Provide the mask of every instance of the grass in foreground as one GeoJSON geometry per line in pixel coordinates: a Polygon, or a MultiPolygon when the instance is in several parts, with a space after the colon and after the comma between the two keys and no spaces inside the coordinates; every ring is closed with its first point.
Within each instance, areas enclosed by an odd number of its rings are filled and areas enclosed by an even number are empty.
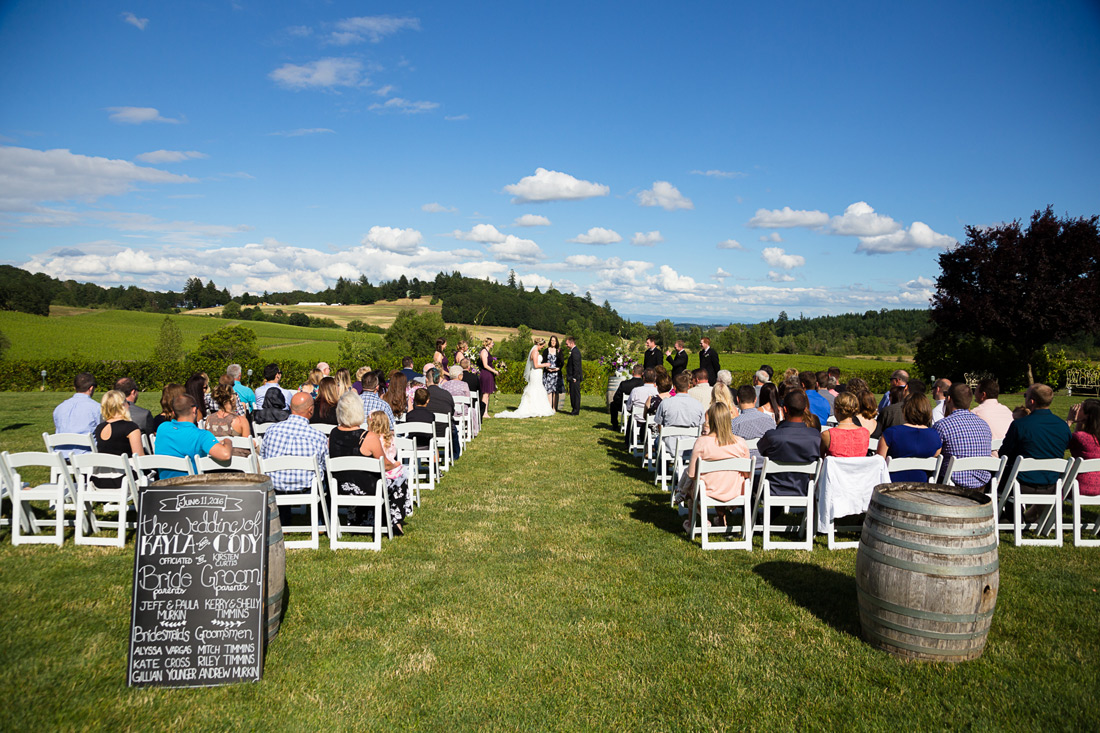
{"type": "MultiPolygon", "coordinates": [[[[1093,729],[1100,678],[1100,636],[1095,631],[1100,573],[1095,550],[1001,547],[1001,591],[984,658],[958,666],[903,663],[860,642],[854,579],[855,551],[787,551],[705,552],[688,542],[666,497],[622,450],[597,398],[587,398],[580,417],[488,422],[486,430],[407,524],[408,536],[385,544],[382,553],[292,550],[288,555],[290,607],[259,684],[184,691],[124,687],[133,549],[13,547],[0,531],[1,683],[11,696],[0,710],[0,728],[240,729],[521,729],[1002,729],[1093,729]]],[[[6,408],[0,418],[2,440],[32,428],[6,408]]],[[[515,407],[519,397],[505,396],[493,410],[515,407]]]]}

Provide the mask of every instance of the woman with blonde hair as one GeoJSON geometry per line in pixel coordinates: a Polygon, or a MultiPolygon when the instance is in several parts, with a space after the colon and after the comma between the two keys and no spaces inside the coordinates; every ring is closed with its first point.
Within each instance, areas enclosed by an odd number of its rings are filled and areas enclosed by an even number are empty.
{"type": "MultiPolygon", "coordinates": [[[[103,421],[95,429],[96,450],[101,453],[117,455],[139,456],[144,455],[141,439],[141,433],[136,423],[132,422],[126,397],[121,391],[112,390],[105,393],[101,401],[101,417],[103,421]]],[[[93,476],[93,484],[99,488],[120,488],[122,477],[118,474],[93,476]]]]}
{"type": "Polygon", "coordinates": [[[398,533],[402,533],[399,522],[411,515],[413,508],[412,496],[407,487],[407,480],[403,465],[398,459],[396,445],[388,418],[383,411],[373,411],[367,419],[367,442],[377,439],[382,449],[382,457],[385,468],[385,478],[392,520],[397,526],[398,533]]]}
{"type": "MultiPolygon", "coordinates": [[[[231,385],[219,384],[213,391],[213,398],[218,406],[217,411],[208,415],[206,422],[207,429],[220,439],[226,437],[251,437],[250,428],[247,418],[238,414],[238,396],[231,385]]],[[[244,448],[234,448],[233,453],[237,456],[247,457],[251,452],[244,448]]]]}
{"type": "Polygon", "coordinates": [[[305,382],[300,385],[299,392],[308,392],[316,400],[320,383],[324,376],[322,369],[314,368],[310,372],[305,382]]]}
{"type": "Polygon", "coordinates": [[[342,367],[335,372],[335,377],[339,390],[339,394],[341,397],[343,393],[352,389],[352,382],[350,372],[347,368],[342,367]]]}
{"type": "MultiPolygon", "coordinates": [[[[680,496],[687,502],[689,517],[695,500],[694,489],[699,460],[714,461],[735,458],[750,458],[749,449],[744,439],[731,433],[732,416],[727,406],[720,401],[711,405],[706,414],[707,433],[696,439],[689,465],[678,489],[680,496]]],[[[735,471],[719,471],[708,474],[704,482],[707,496],[716,501],[727,502],[743,495],[748,477],[746,473],[735,471]]],[[[718,507],[718,525],[724,526],[726,516],[724,507],[718,507]]],[[[689,519],[684,522],[684,529],[690,533],[691,524],[689,519]]]]}
{"type": "Polygon", "coordinates": [[[736,402],[728,386],[718,381],[712,389],[711,398],[711,405],[718,403],[722,403],[729,409],[731,416],[731,420],[739,415],[739,409],[736,405],[736,402]]]}

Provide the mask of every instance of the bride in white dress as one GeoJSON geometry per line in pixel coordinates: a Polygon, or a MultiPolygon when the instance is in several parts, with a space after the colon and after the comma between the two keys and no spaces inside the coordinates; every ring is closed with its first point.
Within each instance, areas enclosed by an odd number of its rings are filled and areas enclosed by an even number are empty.
{"type": "Polygon", "coordinates": [[[543,338],[538,338],[529,353],[525,365],[525,377],[527,384],[522,394],[521,401],[516,410],[497,413],[494,417],[501,418],[524,418],[553,416],[555,412],[551,405],[549,397],[543,382],[543,375],[546,364],[541,361],[541,348],[545,342],[543,338]]]}

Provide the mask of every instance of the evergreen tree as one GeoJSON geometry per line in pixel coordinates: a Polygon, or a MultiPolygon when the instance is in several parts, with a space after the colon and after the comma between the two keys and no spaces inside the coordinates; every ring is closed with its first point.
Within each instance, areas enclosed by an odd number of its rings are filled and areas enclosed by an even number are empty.
{"type": "Polygon", "coordinates": [[[172,317],[166,316],[162,322],[157,341],[150,357],[152,361],[160,363],[175,363],[181,361],[184,355],[182,345],[182,334],[172,317]]]}

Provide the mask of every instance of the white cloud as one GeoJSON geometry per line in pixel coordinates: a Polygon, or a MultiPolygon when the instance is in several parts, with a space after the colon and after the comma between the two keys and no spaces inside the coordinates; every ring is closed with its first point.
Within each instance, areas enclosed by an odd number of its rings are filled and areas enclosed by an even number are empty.
{"type": "Polygon", "coordinates": [[[767,276],[770,281],[777,282],[791,282],[795,280],[794,276],[787,273],[781,273],[774,271],[769,271],[767,276]]]}
{"type": "Polygon", "coordinates": [[[133,13],[128,11],[121,14],[121,18],[124,22],[132,25],[136,27],[140,30],[144,30],[149,21],[149,18],[139,18],[133,13]]]}
{"type": "Polygon", "coordinates": [[[397,112],[405,114],[416,114],[430,111],[440,107],[439,103],[427,101],[412,101],[398,97],[393,97],[382,103],[377,103],[370,105],[368,109],[372,111],[383,112],[397,112]]]}
{"type": "Polygon", "coordinates": [[[484,253],[480,250],[463,248],[453,249],[448,251],[455,257],[468,258],[483,258],[484,253]]]}
{"type": "Polygon", "coordinates": [[[908,229],[903,229],[893,233],[876,236],[862,237],[856,251],[871,254],[877,254],[913,251],[919,249],[946,249],[956,244],[956,240],[950,236],[936,233],[923,222],[914,221],[908,229]]]}
{"type": "Polygon", "coordinates": [[[594,255],[570,255],[565,258],[565,264],[571,267],[585,269],[595,267],[604,263],[604,260],[594,255]]]}
{"type": "Polygon", "coordinates": [[[781,236],[778,232],[771,232],[770,234],[759,237],[760,242],[768,242],[779,243],[784,241],[781,236]]]}
{"type": "Polygon", "coordinates": [[[429,213],[457,213],[458,209],[454,207],[447,207],[435,202],[421,205],[422,210],[429,213]]]}
{"type": "Polygon", "coordinates": [[[490,244],[487,248],[488,252],[501,261],[506,262],[533,263],[543,259],[543,253],[541,249],[534,241],[517,237],[513,235],[507,235],[503,242],[490,244]]]}
{"type": "Polygon", "coordinates": [[[415,254],[420,248],[422,240],[422,234],[413,228],[403,229],[379,226],[373,226],[361,240],[362,244],[372,246],[378,249],[401,254],[415,254]]]}
{"type": "Polygon", "coordinates": [[[890,217],[875,213],[874,209],[865,202],[861,201],[849,205],[842,216],[834,216],[830,221],[830,229],[832,233],[840,235],[849,235],[863,237],[878,236],[893,233],[900,229],[901,225],[890,217]]]}
{"type": "Polygon", "coordinates": [[[751,228],[785,228],[800,227],[817,228],[825,225],[830,221],[827,213],[816,210],[792,210],[789,206],[774,210],[758,209],[747,225],[751,228]]]}
{"type": "Polygon", "coordinates": [[[694,205],[690,200],[683,196],[677,188],[667,181],[655,181],[651,189],[639,192],[637,198],[640,205],[649,207],[659,206],[669,211],[680,209],[693,209],[694,205]]]}
{"type": "Polygon", "coordinates": [[[638,246],[652,246],[665,241],[659,230],[654,230],[647,233],[639,232],[635,232],[631,239],[631,244],[638,246]]]}
{"type": "Polygon", "coordinates": [[[732,276],[732,274],[719,267],[715,274],[711,276],[713,280],[714,279],[719,280],[723,280],[732,276]]]}
{"type": "Polygon", "coordinates": [[[468,232],[463,232],[460,230],[454,230],[453,235],[456,239],[486,243],[501,243],[506,241],[507,237],[494,226],[489,224],[477,224],[468,232]]]}
{"type": "Polygon", "coordinates": [[[694,279],[688,276],[679,275],[674,269],[667,265],[662,265],[659,269],[658,282],[662,291],[669,292],[694,293],[701,287],[694,279]]]}
{"type": "Polygon", "coordinates": [[[566,241],[577,243],[597,245],[605,245],[615,243],[622,241],[622,237],[616,231],[600,227],[592,227],[585,233],[579,234],[575,237],[566,241]]]}
{"type": "Polygon", "coordinates": [[[909,281],[903,286],[908,289],[925,289],[933,287],[936,283],[934,281],[923,276],[919,276],[915,279],[909,281]]]}
{"type": "Polygon", "coordinates": [[[783,248],[775,247],[767,247],[762,252],[762,259],[771,266],[787,270],[805,265],[805,258],[797,255],[788,255],[783,248]]]}
{"type": "Polygon", "coordinates": [[[566,200],[576,200],[609,195],[609,186],[578,179],[568,174],[539,167],[533,175],[522,178],[518,183],[506,185],[504,191],[514,196],[512,204],[566,200]]]}
{"type": "Polygon", "coordinates": [[[106,109],[111,112],[109,119],[116,122],[127,124],[140,124],[148,122],[156,122],[174,124],[179,124],[184,120],[163,117],[156,108],[142,107],[110,107],[106,109]]]}
{"type": "Polygon", "coordinates": [[[286,88],[297,90],[312,88],[326,88],[342,86],[354,86],[366,81],[361,76],[363,63],[353,58],[324,58],[310,63],[299,65],[287,63],[269,73],[269,78],[286,88]]]}
{"type": "Polygon", "coordinates": [[[717,244],[717,248],[721,249],[744,250],[744,246],[736,240],[732,239],[727,239],[717,244]]]}
{"type": "Polygon", "coordinates": [[[0,146],[0,209],[15,210],[28,210],[38,202],[78,200],[90,202],[107,195],[122,195],[140,183],[194,183],[196,179],[134,164],[129,161],[74,154],[64,148],[44,151],[25,148],[0,146]]]}
{"type": "Polygon", "coordinates": [[[329,41],[337,45],[345,45],[368,40],[374,43],[378,43],[386,36],[394,34],[404,29],[420,30],[419,18],[384,16],[365,16],[342,19],[335,24],[336,31],[331,34],[329,41]]]}
{"type": "Polygon", "coordinates": [[[394,85],[386,84],[373,92],[378,96],[387,97],[394,91],[395,87],[394,85]]]}
{"type": "Polygon", "coordinates": [[[206,154],[196,151],[171,151],[162,149],[137,155],[134,159],[153,164],[159,164],[177,162],[190,159],[204,159],[208,157],[206,154]]]}
{"type": "Polygon", "coordinates": [[[709,170],[694,170],[690,171],[690,174],[695,175],[700,175],[709,177],[726,178],[745,177],[747,174],[737,171],[727,171],[711,169],[709,170]]]}
{"type": "Polygon", "coordinates": [[[521,275],[517,272],[517,280],[523,284],[525,290],[532,291],[536,286],[541,289],[545,290],[555,282],[551,279],[533,272],[529,272],[521,275]]]}
{"type": "Polygon", "coordinates": [[[521,227],[550,226],[552,222],[546,217],[541,215],[531,214],[525,214],[513,220],[514,225],[521,227]]]}
{"type": "Polygon", "coordinates": [[[469,114],[459,114],[461,115],[446,116],[443,118],[447,121],[464,121],[469,119],[469,114]]]}
{"type": "Polygon", "coordinates": [[[272,136],[291,137],[295,137],[319,134],[330,134],[336,132],[328,128],[300,128],[295,130],[285,131],[277,131],[268,134],[272,136]]]}

